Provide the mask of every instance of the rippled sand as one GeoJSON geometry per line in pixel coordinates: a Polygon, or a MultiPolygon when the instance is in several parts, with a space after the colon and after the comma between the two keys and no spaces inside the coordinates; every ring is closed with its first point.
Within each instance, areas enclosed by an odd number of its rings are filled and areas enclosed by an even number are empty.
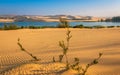
{"type": "MultiPolygon", "coordinates": [[[[65,68],[63,63],[49,63],[52,62],[52,58],[54,55],[56,59],[58,59],[58,55],[62,53],[62,51],[60,47],[58,46],[58,42],[62,40],[65,40],[65,34],[66,30],[64,29],[22,29],[20,30],[16,30],[0,31],[0,74],[3,75],[3,74],[10,75],[18,75],[18,73],[22,73],[29,74],[37,75],[36,73],[43,75],[46,74],[53,75],[57,75],[61,74],[61,73],[57,72],[65,68]],[[37,56],[37,57],[41,59],[40,63],[30,63],[31,57],[26,54],[27,53],[22,52],[17,44],[17,39],[20,38],[21,40],[21,42],[25,49],[37,56]],[[34,74],[33,73],[34,70],[36,70],[34,74]],[[17,71],[20,70],[20,72],[17,71]]],[[[104,28],[106,29],[69,29],[72,31],[71,33],[73,37],[72,38],[70,42],[70,50],[68,53],[69,60],[72,62],[74,57],[76,57],[80,58],[80,63],[83,67],[84,66],[92,60],[97,57],[99,52],[101,52],[104,54],[99,62],[100,63],[90,68],[88,72],[87,71],[88,75],[120,75],[120,32],[120,28],[108,28],[110,29],[104,28]]],[[[74,74],[74,71],[69,71],[62,73],[62,74],[63,75],[70,75],[74,74]]]]}

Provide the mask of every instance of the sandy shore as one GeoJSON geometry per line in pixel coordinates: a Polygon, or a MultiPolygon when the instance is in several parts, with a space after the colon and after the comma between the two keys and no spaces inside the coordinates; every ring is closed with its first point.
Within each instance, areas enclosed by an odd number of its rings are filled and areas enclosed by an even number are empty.
{"type": "Polygon", "coordinates": [[[14,19],[0,19],[0,22],[6,22],[4,23],[9,22],[14,22],[14,19]]]}
{"type": "MultiPolygon", "coordinates": [[[[17,71],[16,67],[21,68],[21,70],[32,66],[33,67],[35,66],[34,70],[44,70],[40,68],[42,67],[40,66],[45,67],[44,64],[52,61],[52,57],[55,56],[57,60],[58,55],[62,53],[61,49],[58,45],[58,42],[62,40],[65,40],[65,36],[66,30],[64,29],[58,29],[54,28],[56,29],[24,29],[16,30],[0,31],[0,73],[4,72],[9,75],[10,75],[10,73],[14,71],[14,73],[17,71]],[[31,60],[31,57],[26,54],[27,53],[22,52],[17,44],[17,39],[20,38],[21,40],[21,42],[25,49],[32,53],[41,59],[41,62],[38,64],[26,64],[29,66],[23,65],[23,67],[19,66],[19,65],[24,63],[28,63],[29,60],[31,60]],[[11,68],[16,69],[11,71],[11,68]]],[[[97,57],[99,52],[101,52],[104,54],[101,59],[99,63],[100,64],[94,65],[96,66],[91,67],[87,73],[89,75],[120,75],[120,32],[120,28],[105,28],[103,29],[69,29],[72,31],[71,33],[73,37],[72,38],[70,42],[70,50],[68,53],[69,60],[72,62],[74,57],[78,57],[80,59],[80,63],[83,67],[84,66],[92,60],[97,57]]],[[[55,67],[53,68],[54,70],[51,71],[61,70],[60,69],[59,67],[63,66],[65,65],[63,64],[60,65],[60,63],[50,63],[52,64],[51,67],[55,67]],[[57,68],[58,69],[54,69],[56,66],[57,68]]],[[[73,75],[68,73],[72,72],[73,71],[69,71],[71,72],[66,72],[62,74],[64,75],[73,75]]],[[[46,70],[47,69],[48,72],[51,68],[46,68],[45,69],[46,70]]],[[[52,73],[49,75],[53,75],[58,73],[52,73]]],[[[28,68],[29,73],[31,72],[31,68],[30,71],[28,68]]],[[[17,72],[16,74],[11,74],[13,75],[17,75],[17,72]]]]}

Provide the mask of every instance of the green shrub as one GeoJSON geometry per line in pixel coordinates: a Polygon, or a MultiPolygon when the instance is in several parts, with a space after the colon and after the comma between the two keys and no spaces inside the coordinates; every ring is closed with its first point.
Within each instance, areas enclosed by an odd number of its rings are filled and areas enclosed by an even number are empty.
{"type": "Polygon", "coordinates": [[[48,28],[56,28],[53,26],[28,26],[29,29],[37,29],[48,28]]]}
{"type": "Polygon", "coordinates": [[[93,26],[93,28],[97,28],[97,29],[101,28],[105,28],[105,26],[97,25],[98,26],[93,26]]]}
{"type": "Polygon", "coordinates": [[[8,30],[9,29],[7,25],[5,24],[3,28],[4,30],[8,30]]]}
{"type": "Polygon", "coordinates": [[[38,27],[32,26],[28,26],[29,29],[36,29],[38,27]]]}
{"type": "Polygon", "coordinates": [[[90,26],[84,26],[84,28],[92,29],[94,27],[90,26]]]}
{"type": "Polygon", "coordinates": [[[116,27],[120,27],[120,26],[116,26],[116,27]]]}
{"type": "Polygon", "coordinates": [[[25,27],[23,26],[19,27],[22,29],[25,27]]]}
{"type": "Polygon", "coordinates": [[[40,26],[40,28],[57,28],[54,26],[40,26]]]}
{"type": "Polygon", "coordinates": [[[107,28],[114,28],[116,26],[107,26],[107,28]]]}
{"type": "Polygon", "coordinates": [[[20,28],[17,26],[18,25],[12,24],[6,25],[6,23],[3,27],[4,30],[15,30],[20,28]]]}
{"type": "Polygon", "coordinates": [[[84,25],[80,24],[82,25],[78,25],[72,27],[74,28],[84,28],[84,25]]]}
{"type": "Polygon", "coordinates": [[[72,27],[75,28],[90,28],[88,29],[97,28],[105,28],[105,26],[98,25],[94,26],[85,26],[81,24],[82,25],[77,25],[72,27]]]}

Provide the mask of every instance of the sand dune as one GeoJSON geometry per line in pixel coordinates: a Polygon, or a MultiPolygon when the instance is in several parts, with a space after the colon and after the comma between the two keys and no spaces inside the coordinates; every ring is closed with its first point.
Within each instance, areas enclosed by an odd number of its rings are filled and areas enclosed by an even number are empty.
{"type": "MultiPolygon", "coordinates": [[[[41,74],[42,75],[46,74],[46,73],[53,72],[47,75],[58,75],[62,73],[57,72],[59,71],[58,70],[64,69],[64,64],[60,63],[49,63],[50,62],[52,61],[52,57],[55,56],[57,60],[59,54],[63,53],[62,52],[61,49],[58,45],[58,41],[65,40],[65,34],[66,30],[64,29],[60,29],[54,28],[56,29],[26,29],[16,30],[0,31],[0,74],[3,75],[3,74],[8,75],[18,75],[17,71],[20,69],[22,71],[19,73],[31,74],[36,75],[38,74],[32,74],[34,73],[30,71],[37,70],[39,70],[41,74]],[[27,53],[22,52],[17,44],[17,39],[20,38],[21,40],[21,42],[25,49],[31,52],[35,55],[41,59],[40,63],[32,63],[28,60],[31,60],[31,57],[26,54],[27,53]],[[32,69],[28,69],[29,67],[33,67],[32,69]],[[45,63],[47,63],[49,64],[45,65],[45,63]],[[47,69],[46,67],[49,65],[49,66],[47,69]],[[53,73],[54,70],[55,73],[53,73]],[[42,65],[42,69],[41,67],[42,65]]],[[[89,75],[120,75],[120,71],[119,73],[120,67],[120,28],[105,28],[103,29],[70,29],[72,32],[72,36],[73,36],[70,42],[70,50],[68,53],[69,60],[72,62],[74,57],[76,57],[80,58],[80,63],[83,67],[84,66],[92,60],[97,57],[99,52],[101,52],[104,54],[99,63],[100,64],[94,65],[96,66],[91,67],[87,73],[89,75]]],[[[74,71],[68,71],[63,73],[61,74],[63,75],[70,75],[74,74],[74,71]]]]}
{"type": "Polygon", "coordinates": [[[0,19],[0,22],[14,22],[14,19],[0,19]]]}

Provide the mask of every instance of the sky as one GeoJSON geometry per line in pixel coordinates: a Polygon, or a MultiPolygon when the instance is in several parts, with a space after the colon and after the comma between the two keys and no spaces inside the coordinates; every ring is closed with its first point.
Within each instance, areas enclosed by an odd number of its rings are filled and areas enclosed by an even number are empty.
{"type": "Polygon", "coordinates": [[[73,15],[90,16],[107,17],[116,16],[120,16],[120,0],[0,0],[0,15],[73,15]]]}

